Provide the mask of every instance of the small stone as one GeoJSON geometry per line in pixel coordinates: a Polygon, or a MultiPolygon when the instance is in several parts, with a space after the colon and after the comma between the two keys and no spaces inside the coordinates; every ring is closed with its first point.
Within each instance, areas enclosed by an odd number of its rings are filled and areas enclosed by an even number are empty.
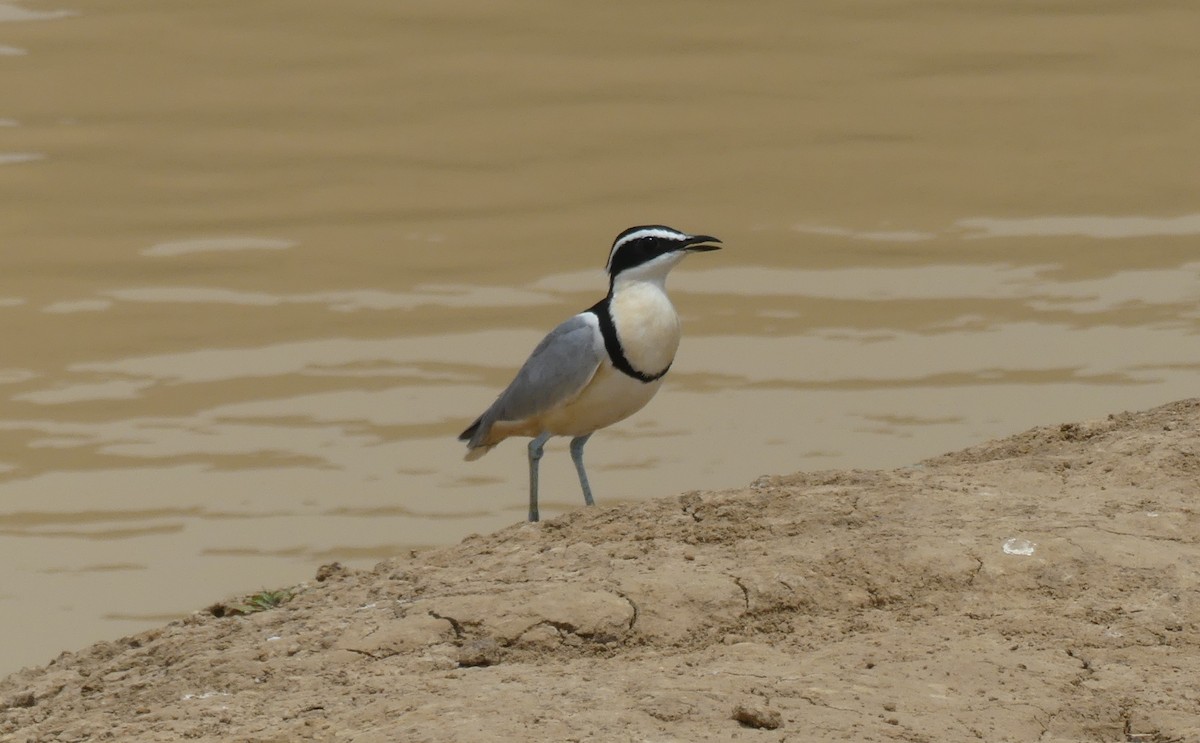
{"type": "Polygon", "coordinates": [[[744,726],[762,729],[772,730],[780,728],[783,722],[781,713],[763,704],[755,704],[739,704],[733,708],[732,718],[744,726]]]}
{"type": "Polygon", "coordinates": [[[547,624],[540,624],[529,629],[520,636],[517,641],[522,647],[540,648],[548,650],[556,648],[563,644],[564,638],[558,630],[547,624]]]}
{"type": "Polygon", "coordinates": [[[13,696],[9,701],[7,706],[11,708],[26,708],[35,706],[36,700],[34,693],[31,691],[26,691],[13,696]]]}
{"type": "Polygon", "coordinates": [[[496,665],[501,661],[502,649],[494,638],[485,637],[469,641],[460,648],[457,659],[459,667],[480,667],[496,665]]]}
{"type": "Polygon", "coordinates": [[[318,582],[324,582],[334,577],[339,577],[345,575],[348,571],[341,563],[337,562],[321,565],[318,569],[314,579],[318,582]]]}

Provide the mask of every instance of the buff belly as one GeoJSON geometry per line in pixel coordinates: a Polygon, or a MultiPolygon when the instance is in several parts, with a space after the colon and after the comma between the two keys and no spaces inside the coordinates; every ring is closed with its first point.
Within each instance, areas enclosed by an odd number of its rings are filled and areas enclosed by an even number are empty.
{"type": "Polygon", "coordinates": [[[559,409],[549,412],[541,418],[541,429],[555,435],[575,437],[588,434],[629,417],[645,406],[653,397],[661,385],[661,379],[645,383],[623,374],[605,361],[590,382],[575,400],[559,409]]]}

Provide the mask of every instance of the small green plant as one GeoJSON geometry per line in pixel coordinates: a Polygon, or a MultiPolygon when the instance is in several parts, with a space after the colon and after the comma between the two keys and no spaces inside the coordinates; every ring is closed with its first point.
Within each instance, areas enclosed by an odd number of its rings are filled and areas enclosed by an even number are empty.
{"type": "Polygon", "coordinates": [[[238,601],[227,603],[219,603],[209,608],[210,613],[217,617],[245,615],[261,612],[276,608],[291,600],[294,596],[293,591],[286,589],[270,590],[264,589],[256,593],[249,595],[238,601]]]}

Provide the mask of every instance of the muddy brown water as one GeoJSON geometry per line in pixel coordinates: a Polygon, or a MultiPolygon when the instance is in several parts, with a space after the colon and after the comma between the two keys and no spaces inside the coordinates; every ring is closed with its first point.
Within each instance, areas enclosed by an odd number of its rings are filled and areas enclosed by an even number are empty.
{"type": "MultiPolygon", "coordinates": [[[[513,441],[469,465],[455,435],[492,400],[546,329],[599,297],[610,239],[630,224],[662,223],[722,237],[728,249],[690,258],[669,281],[686,333],[667,385],[644,412],[592,439],[587,455],[601,504],[746,484],[763,474],[838,467],[889,467],[1032,426],[1138,408],[1196,394],[1200,355],[1200,46],[1200,7],[1183,2],[926,2],[499,4],[377,0],[166,3],[156,0],[0,3],[0,673],[179,616],[224,595],[299,582],[333,559],[358,565],[517,522],[525,515],[524,447],[513,441]]],[[[578,507],[581,498],[562,442],[543,461],[544,514],[578,507]]]]}

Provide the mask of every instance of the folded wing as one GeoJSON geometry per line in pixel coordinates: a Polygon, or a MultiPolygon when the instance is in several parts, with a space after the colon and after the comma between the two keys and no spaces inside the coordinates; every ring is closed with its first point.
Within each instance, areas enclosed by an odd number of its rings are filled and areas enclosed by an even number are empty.
{"type": "Polygon", "coordinates": [[[458,437],[471,449],[493,445],[485,443],[492,427],[497,421],[516,422],[532,418],[574,400],[593,377],[602,358],[603,343],[599,338],[599,329],[594,315],[585,313],[572,317],[555,328],[540,342],[510,384],[478,419],[458,437]]]}

